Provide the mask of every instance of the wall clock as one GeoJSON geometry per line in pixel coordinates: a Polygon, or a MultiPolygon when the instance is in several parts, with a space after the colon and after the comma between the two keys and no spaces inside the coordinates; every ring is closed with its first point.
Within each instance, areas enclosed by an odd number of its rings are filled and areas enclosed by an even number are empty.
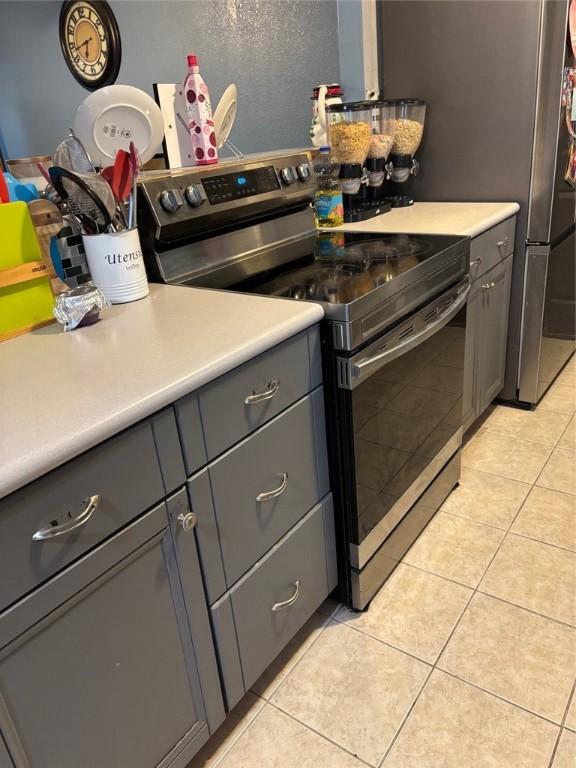
{"type": "Polygon", "coordinates": [[[75,78],[85,88],[92,91],[115,82],[119,70],[121,59],[121,41],[117,21],[109,4],[103,0],[68,0],[62,4],[59,20],[59,33],[62,52],[68,67],[75,78]]]}

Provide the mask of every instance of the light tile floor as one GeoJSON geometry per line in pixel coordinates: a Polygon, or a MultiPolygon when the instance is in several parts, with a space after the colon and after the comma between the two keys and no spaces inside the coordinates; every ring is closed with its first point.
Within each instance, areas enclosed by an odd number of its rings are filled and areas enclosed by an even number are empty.
{"type": "Polygon", "coordinates": [[[464,448],[461,483],[363,614],[353,612],[329,598],[232,713],[230,717],[188,768],[439,768],[574,768],[576,764],[576,438],[576,367],[574,359],[534,413],[496,406],[464,448]]]}

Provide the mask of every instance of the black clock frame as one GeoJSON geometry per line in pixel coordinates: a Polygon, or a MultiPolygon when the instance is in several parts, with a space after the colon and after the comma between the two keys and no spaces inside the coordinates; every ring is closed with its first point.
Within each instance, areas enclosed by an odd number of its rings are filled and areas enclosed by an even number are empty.
{"type": "Polygon", "coordinates": [[[68,68],[73,76],[86,90],[93,91],[115,82],[120,69],[122,49],[119,27],[115,16],[107,0],[85,0],[87,5],[91,5],[100,17],[105,28],[109,40],[110,52],[109,59],[100,77],[96,80],[87,80],[77,71],[71,58],[67,44],[66,31],[66,19],[69,8],[79,0],[65,0],[62,4],[59,19],[59,35],[61,50],[68,68]]]}

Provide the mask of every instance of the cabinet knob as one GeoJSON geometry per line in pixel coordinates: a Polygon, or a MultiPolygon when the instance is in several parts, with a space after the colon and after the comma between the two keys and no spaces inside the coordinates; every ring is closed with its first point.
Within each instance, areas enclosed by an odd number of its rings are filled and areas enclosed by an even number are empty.
{"type": "Polygon", "coordinates": [[[185,513],[187,514],[182,513],[178,515],[177,520],[181,525],[183,530],[186,532],[193,530],[197,523],[197,516],[192,512],[185,513]]]}

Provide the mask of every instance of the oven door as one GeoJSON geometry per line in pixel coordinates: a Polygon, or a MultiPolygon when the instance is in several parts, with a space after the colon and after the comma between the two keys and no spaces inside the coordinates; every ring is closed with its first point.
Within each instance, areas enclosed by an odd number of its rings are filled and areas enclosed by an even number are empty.
{"type": "Polygon", "coordinates": [[[466,303],[470,285],[467,277],[365,348],[350,357],[338,357],[336,370],[338,395],[340,457],[345,457],[340,467],[344,498],[349,551],[348,560],[353,569],[362,570],[458,449],[462,441],[466,303]]]}

